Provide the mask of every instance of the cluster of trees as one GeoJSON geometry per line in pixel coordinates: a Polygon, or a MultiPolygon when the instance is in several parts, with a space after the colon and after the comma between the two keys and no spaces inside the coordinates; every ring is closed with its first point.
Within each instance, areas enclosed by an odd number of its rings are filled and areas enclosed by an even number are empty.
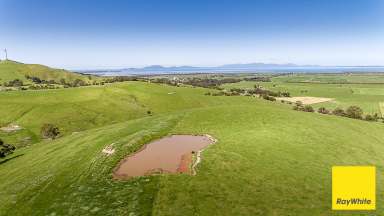
{"type": "Polygon", "coordinates": [[[265,95],[273,97],[290,97],[290,93],[288,92],[279,92],[281,91],[276,92],[269,90],[261,88],[259,85],[255,85],[253,90],[248,90],[248,93],[253,94],[261,95],[261,96],[265,95]]]}
{"type": "MultiPolygon", "coordinates": [[[[45,84],[47,85],[41,84],[43,85],[32,85],[28,86],[28,89],[33,90],[48,89],[57,89],[61,87],[53,85],[49,84],[45,84]]],[[[21,90],[27,90],[27,88],[22,87],[21,90]]]]}
{"type": "MultiPolygon", "coordinates": [[[[192,77],[194,78],[189,78],[177,80],[174,80],[166,78],[160,78],[150,79],[151,82],[156,83],[160,83],[174,86],[178,86],[181,84],[189,85],[197,87],[210,88],[223,90],[220,87],[220,85],[228,83],[234,83],[242,81],[240,80],[242,79],[228,78],[218,79],[206,78],[202,78],[192,77]]],[[[223,95],[225,94],[224,92],[223,95]]]]}
{"type": "Polygon", "coordinates": [[[214,93],[209,92],[205,93],[205,95],[218,96],[234,96],[241,95],[237,92],[219,91],[218,92],[214,92],[214,93]]]}
{"type": "Polygon", "coordinates": [[[239,88],[231,88],[230,91],[231,92],[235,94],[236,95],[244,94],[248,93],[247,90],[239,88]]]}
{"type": "MultiPolygon", "coordinates": [[[[159,83],[166,84],[174,86],[179,86],[180,84],[184,84],[193,86],[198,87],[209,88],[220,89],[221,91],[220,85],[228,83],[236,83],[244,80],[247,81],[272,82],[271,81],[270,77],[258,77],[236,78],[205,78],[194,77],[190,78],[187,78],[174,80],[167,78],[158,78],[150,79],[148,80],[154,83],[159,83]]],[[[223,77],[225,75],[216,75],[219,77],[223,77]]],[[[133,80],[135,81],[138,80],[140,81],[140,79],[133,80]]],[[[223,96],[226,93],[222,93],[223,96]]]]}
{"type": "MultiPolygon", "coordinates": [[[[31,80],[33,84],[25,84],[22,80],[18,79],[3,83],[3,87],[18,87],[19,90],[25,90],[32,89],[30,90],[49,89],[56,89],[61,87],[68,88],[95,85],[105,85],[105,83],[110,83],[130,81],[145,81],[145,79],[132,76],[119,76],[108,78],[101,80],[92,80],[92,76],[88,76],[89,82],[82,79],[76,79],[72,81],[68,81],[62,77],[59,81],[53,80],[45,80],[35,76],[25,75],[26,79],[31,80]]],[[[167,79],[159,80],[159,82],[166,82],[169,84],[175,85],[175,83],[171,82],[167,79]]],[[[12,90],[11,88],[7,88],[6,90],[12,90]]]]}
{"type": "Polygon", "coordinates": [[[179,86],[179,82],[172,80],[171,80],[167,78],[156,78],[154,79],[149,79],[150,82],[156,83],[165,84],[173,86],[179,86]]]}
{"type": "Polygon", "coordinates": [[[14,148],[16,147],[10,144],[5,144],[3,140],[0,139],[0,158],[3,158],[7,156],[8,155],[12,154],[16,148],[14,148]]]}
{"type": "Polygon", "coordinates": [[[258,95],[261,98],[271,101],[276,101],[276,97],[290,97],[290,93],[288,92],[279,92],[281,91],[276,92],[264,89],[257,85],[256,86],[255,84],[254,89],[251,89],[232,88],[228,91],[223,91],[212,93],[208,92],[204,94],[206,95],[219,96],[224,96],[222,95],[229,96],[235,96],[239,95],[250,96],[254,96],[258,95]]]}
{"type": "Polygon", "coordinates": [[[332,111],[333,112],[329,111],[327,113],[326,109],[322,107],[322,110],[326,112],[323,114],[327,114],[331,113],[334,115],[336,115],[351,118],[364,120],[371,121],[377,121],[383,118],[376,113],[372,115],[370,114],[363,115],[364,112],[360,107],[356,106],[349,106],[348,108],[344,110],[341,108],[337,108],[332,111]]]}
{"type": "Polygon", "coordinates": [[[193,86],[207,88],[214,88],[218,89],[220,85],[228,83],[236,83],[241,81],[241,79],[231,78],[217,79],[203,78],[199,78],[193,77],[195,78],[190,78],[183,81],[183,84],[191,85],[193,86]]]}
{"type": "MultiPolygon", "coordinates": [[[[376,113],[372,115],[367,113],[365,116],[363,111],[360,107],[356,106],[350,106],[345,109],[345,110],[341,108],[336,108],[333,110],[329,110],[324,107],[320,107],[317,111],[318,113],[323,114],[333,115],[362,120],[371,121],[376,121],[383,120],[383,118],[376,113]]],[[[309,112],[315,112],[314,108],[313,107],[309,105],[305,105],[305,106],[300,102],[298,101],[293,107],[294,110],[309,112]]]]}
{"type": "Polygon", "coordinates": [[[65,88],[73,87],[86,86],[91,85],[89,84],[83,80],[79,79],[77,79],[72,82],[67,82],[63,77],[58,83],[54,80],[47,80],[41,79],[38,77],[30,76],[26,75],[25,77],[30,80],[35,84],[33,85],[25,85],[22,80],[18,79],[3,83],[3,86],[8,87],[19,87],[21,91],[22,90],[33,89],[31,90],[44,89],[52,89],[59,88],[55,85],[61,85],[65,88]]]}
{"type": "Polygon", "coordinates": [[[134,76],[116,76],[105,80],[105,83],[123,82],[128,81],[139,81],[139,78],[134,76]]]}
{"type": "Polygon", "coordinates": [[[54,80],[43,80],[37,77],[34,77],[26,76],[26,78],[31,80],[33,83],[38,84],[47,84],[45,85],[36,85],[31,89],[43,89],[50,88],[49,85],[52,88],[53,85],[61,85],[65,88],[76,87],[85,86],[89,86],[90,84],[81,79],[75,79],[74,81],[70,82],[67,81],[63,78],[60,79],[58,83],[54,80]]]}
{"type": "Polygon", "coordinates": [[[16,79],[8,82],[4,82],[3,85],[3,86],[8,87],[19,87],[23,86],[23,81],[19,79],[16,79]]]}
{"type": "Polygon", "coordinates": [[[71,82],[67,82],[66,80],[62,78],[62,80],[61,78],[58,84],[63,85],[64,88],[78,87],[85,86],[89,86],[92,85],[88,83],[83,80],[79,79],[75,79],[75,80],[71,82]]]}
{"type": "Polygon", "coordinates": [[[270,77],[252,77],[248,78],[244,78],[245,81],[250,81],[265,82],[271,82],[271,81],[270,77]]]}
{"type": "Polygon", "coordinates": [[[313,107],[309,105],[302,105],[304,104],[300,101],[297,101],[295,105],[294,107],[293,105],[293,109],[295,110],[307,112],[313,112],[315,111],[313,107]]]}
{"type": "Polygon", "coordinates": [[[47,80],[41,79],[38,77],[30,76],[26,75],[25,77],[33,82],[33,83],[38,84],[60,84],[54,81],[56,80],[47,80]]]}

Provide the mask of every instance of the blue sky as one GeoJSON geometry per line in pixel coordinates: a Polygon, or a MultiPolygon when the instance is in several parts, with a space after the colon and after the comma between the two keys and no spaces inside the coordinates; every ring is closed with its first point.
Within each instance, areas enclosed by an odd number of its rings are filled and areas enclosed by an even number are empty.
{"type": "Polygon", "coordinates": [[[0,0],[0,48],[7,48],[12,59],[30,63],[40,63],[52,66],[73,69],[144,66],[153,64],[210,66],[224,64],[257,62],[332,65],[384,65],[384,1],[378,0],[220,0],[131,0],[121,1],[79,0],[59,0],[55,1],[43,0],[0,0]]]}

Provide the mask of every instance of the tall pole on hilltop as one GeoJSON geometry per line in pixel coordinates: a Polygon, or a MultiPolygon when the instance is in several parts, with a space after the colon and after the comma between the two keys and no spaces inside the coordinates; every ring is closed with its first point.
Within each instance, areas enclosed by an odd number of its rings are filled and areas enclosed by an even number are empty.
{"type": "Polygon", "coordinates": [[[8,60],[7,53],[7,49],[4,49],[5,55],[5,60],[8,60]]]}

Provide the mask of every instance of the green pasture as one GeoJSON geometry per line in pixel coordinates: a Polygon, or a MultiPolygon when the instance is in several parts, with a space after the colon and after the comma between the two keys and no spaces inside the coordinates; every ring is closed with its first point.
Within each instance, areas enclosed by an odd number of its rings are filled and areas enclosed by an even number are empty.
{"type": "MultiPolygon", "coordinates": [[[[374,114],[372,113],[384,114],[382,109],[379,104],[384,102],[384,84],[373,84],[369,83],[353,84],[339,84],[323,83],[309,82],[311,83],[290,82],[290,76],[273,77],[272,82],[257,82],[243,81],[238,83],[226,84],[222,86],[227,89],[234,88],[252,88],[257,84],[267,89],[274,91],[286,91],[290,92],[291,96],[307,96],[331,98],[335,100],[331,101],[312,105],[316,108],[323,106],[332,109],[338,107],[345,108],[352,105],[356,105],[362,108],[365,113],[374,114]]],[[[315,75],[302,75],[298,77],[309,79],[315,75]]],[[[327,79],[331,79],[334,75],[328,75],[327,79]]]]}
{"type": "MultiPolygon", "coordinates": [[[[0,134],[1,138],[10,143],[16,143],[30,136],[28,147],[19,147],[14,154],[0,161],[0,215],[346,215],[345,212],[331,212],[331,167],[335,165],[375,165],[377,169],[377,210],[373,212],[348,212],[348,215],[384,215],[384,207],[379,202],[384,199],[383,175],[384,171],[384,124],[318,114],[293,111],[288,105],[245,96],[206,96],[207,88],[177,87],[139,82],[127,82],[102,86],[51,90],[0,92],[0,108],[1,124],[17,123],[25,129],[11,134],[0,134]],[[112,179],[112,170],[122,158],[136,151],[144,144],[168,134],[210,134],[219,141],[203,152],[196,176],[168,174],[117,181],[112,179]],[[62,136],[55,140],[40,140],[39,131],[42,123],[56,123],[62,131],[62,136]],[[103,154],[101,149],[113,143],[116,152],[109,156],[103,154]]],[[[347,89],[335,86],[333,96],[342,95],[347,89]]],[[[320,95],[327,90],[326,86],[319,88],[316,94],[320,95]]],[[[291,87],[293,96],[303,87],[291,87]]],[[[253,83],[242,82],[232,85],[252,86],[253,83]]],[[[287,88],[289,84],[282,83],[273,88],[287,88]]],[[[308,87],[309,92],[315,91],[308,87]]]]}

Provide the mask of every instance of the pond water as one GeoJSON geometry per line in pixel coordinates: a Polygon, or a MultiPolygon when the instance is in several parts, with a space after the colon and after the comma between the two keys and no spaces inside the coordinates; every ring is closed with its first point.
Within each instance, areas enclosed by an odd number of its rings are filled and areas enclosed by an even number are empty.
{"type": "Polygon", "coordinates": [[[189,172],[188,166],[192,161],[192,154],[198,152],[214,142],[214,139],[208,136],[180,135],[172,135],[152,142],[146,145],[140,150],[132,155],[129,156],[122,160],[114,171],[113,175],[115,179],[126,179],[131,177],[142,176],[157,173],[172,173],[189,172]]]}

